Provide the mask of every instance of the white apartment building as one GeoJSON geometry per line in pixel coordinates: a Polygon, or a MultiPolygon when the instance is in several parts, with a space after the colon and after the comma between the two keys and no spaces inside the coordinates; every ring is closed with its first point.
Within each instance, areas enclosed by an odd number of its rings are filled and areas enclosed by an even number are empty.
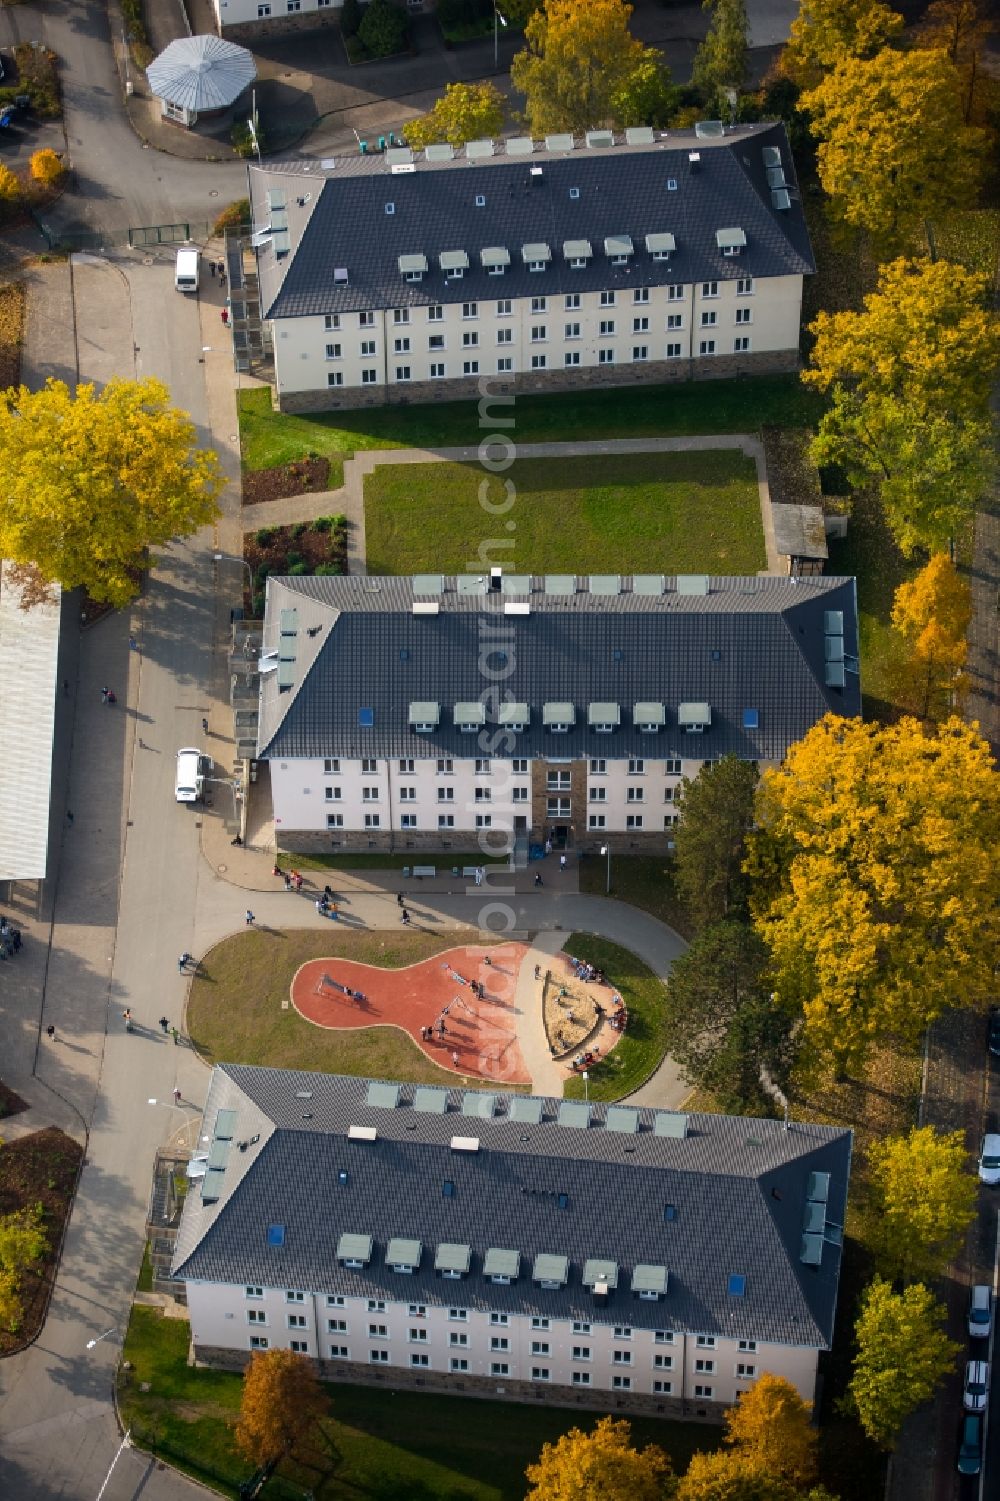
{"type": "Polygon", "coordinates": [[[722,127],[712,122],[691,132],[590,131],[582,143],[570,135],[471,142],[459,151],[447,145],[250,168],[250,193],[263,316],[271,331],[277,404],[288,412],[477,396],[485,381],[515,391],[540,391],[791,370],[798,364],[802,280],[815,269],[787,140],[781,124],[722,127]]]}
{"type": "Polygon", "coordinates": [[[278,845],[292,851],[378,850],[506,853],[549,838],[557,848],[664,851],[670,840],[680,785],[707,761],[729,753],[764,764],[780,762],[787,748],[829,711],[850,717],[861,713],[855,580],[832,578],[516,575],[497,569],[485,576],[268,578],[260,678],[257,757],[268,762],[278,845]]]}
{"type": "MultiPolygon", "coordinates": [[[[212,0],[219,34],[234,40],[276,36],[338,24],[343,0],[212,0]]],[[[433,9],[434,0],[405,0],[405,8],[414,16],[433,9]]]]}
{"type": "Polygon", "coordinates": [[[377,1381],[493,1396],[716,1418],[765,1370],[784,1377],[811,1403],[819,1353],[832,1342],[851,1152],[851,1131],[823,1126],[498,1095],[224,1064],[214,1071],[203,1119],[209,1146],[206,1176],[187,1194],[171,1274],[186,1286],[194,1356],[210,1364],[241,1366],[253,1350],[288,1348],[316,1358],[326,1378],[377,1381]]]}

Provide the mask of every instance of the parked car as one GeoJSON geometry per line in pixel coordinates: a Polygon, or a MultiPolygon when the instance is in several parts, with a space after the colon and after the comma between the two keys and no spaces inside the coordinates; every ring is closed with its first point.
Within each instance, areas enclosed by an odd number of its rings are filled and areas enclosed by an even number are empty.
{"type": "Polygon", "coordinates": [[[989,1394],[990,1368],[987,1362],[980,1360],[969,1360],[966,1366],[963,1396],[963,1406],[967,1411],[980,1412],[984,1411],[987,1405],[989,1394]]]}
{"type": "Polygon", "coordinates": [[[979,1475],[982,1463],[983,1419],[980,1414],[965,1414],[962,1419],[957,1466],[959,1473],[963,1475],[979,1475]]]}
{"type": "Polygon", "coordinates": [[[968,1335],[974,1339],[988,1338],[991,1332],[992,1322],[992,1291],[988,1284],[978,1284],[970,1289],[968,1313],[968,1335]]]}
{"type": "Polygon", "coordinates": [[[0,54],[0,81],[5,77],[5,73],[4,62],[2,54],[0,54]]]}
{"type": "Polygon", "coordinates": [[[978,1165],[978,1175],[981,1182],[990,1186],[995,1186],[1000,1183],[1000,1134],[994,1133],[986,1133],[983,1138],[978,1165]]]}
{"type": "Polygon", "coordinates": [[[988,1016],[987,1035],[987,1044],[989,1053],[994,1056],[1000,1057],[1000,1008],[992,1007],[988,1016]]]}

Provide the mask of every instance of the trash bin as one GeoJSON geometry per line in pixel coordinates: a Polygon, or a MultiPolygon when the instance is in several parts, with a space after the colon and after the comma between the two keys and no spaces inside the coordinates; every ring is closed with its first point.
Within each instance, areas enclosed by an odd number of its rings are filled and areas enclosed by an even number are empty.
{"type": "Polygon", "coordinates": [[[411,867],[405,865],[402,869],[402,876],[405,878],[409,878],[411,874],[411,867]]]}
{"type": "Polygon", "coordinates": [[[384,135],[380,135],[377,142],[378,150],[381,153],[385,151],[386,147],[386,138],[384,135]]]}
{"type": "Polygon", "coordinates": [[[359,145],[360,153],[364,155],[368,153],[368,142],[364,139],[359,139],[359,145]]]}

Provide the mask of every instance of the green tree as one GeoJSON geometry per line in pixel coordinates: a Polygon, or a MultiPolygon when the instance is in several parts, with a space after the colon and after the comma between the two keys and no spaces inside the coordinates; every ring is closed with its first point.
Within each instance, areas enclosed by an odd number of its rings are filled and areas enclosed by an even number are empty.
{"type": "Polygon", "coordinates": [[[627,27],[633,8],[622,0],[545,0],[544,7],[533,14],[525,29],[527,47],[512,60],[511,77],[515,87],[526,96],[526,117],[534,136],[563,131],[582,133],[591,127],[615,123],[615,99],[626,99],[638,73],[637,91],[651,66],[663,64],[659,53],[634,40],[627,27]]]}
{"type": "Polygon", "coordinates": [[[611,112],[614,123],[621,128],[639,125],[649,125],[659,128],[665,127],[676,110],[681,91],[672,84],[669,70],[652,50],[648,49],[646,58],[639,62],[621,86],[611,94],[611,112]]]}
{"type": "Polygon", "coordinates": [[[706,926],[671,967],[665,1007],[666,1027],[671,1040],[670,1051],[689,1083],[716,1096],[720,1109],[736,1112],[759,1106],[764,1095],[761,1083],[762,1067],[778,1082],[786,1076],[792,1052],[790,1015],[773,1000],[767,980],[768,948],[752,928],[735,919],[706,926]]]}
{"type": "Polygon", "coordinates": [[[897,1294],[887,1282],[877,1276],[866,1290],[855,1330],[857,1348],[852,1379],[848,1389],[848,1405],[856,1412],[864,1432],[881,1448],[891,1448],[907,1416],[932,1395],[953,1364],[960,1347],[946,1337],[942,1327],[946,1311],[924,1284],[916,1283],[897,1294]]]}
{"type": "Polygon", "coordinates": [[[856,482],[876,484],[890,525],[903,551],[941,549],[974,511],[988,475],[988,452],[983,440],[989,421],[988,401],[992,380],[1000,361],[1000,330],[988,309],[986,280],[954,263],[898,259],[882,267],[876,289],[865,297],[863,310],[819,315],[810,329],[816,339],[803,381],[832,396],[831,404],[821,420],[812,451],[816,462],[840,462],[856,482]]]}
{"type": "Polygon", "coordinates": [[[375,57],[380,57],[396,55],[405,49],[408,33],[408,21],[406,13],[392,0],[371,0],[364,9],[357,31],[358,38],[369,54],[375,57]]]}
{"type": "Polygon", "coordinates": [[[4,474],[5,504],[0,514],[0,555],[35,572],[44,584],[57,582],[66,588],[84,587],[93,598],[121,607],[136,595],[148,548],[193,531],[217,515],[216,499],[223,482],[215,453],[195,447],[195,427],[188,415],[169,405],[168,392],[161,382],[113,380],[99,392],[91,385],[80,385],[72,395],[65,383],[50,379],[42,390],[10,389],[0,397],[0,472],[4,474]]]}
{"type": "Polygon", "coordinates": [[[245,1371],[239,1416],[235,1430],[237,1448],[252,1463],[260,1467],[271,1464],[300,1447],[310,1431],[326,1410],[327,1402],[316,1375],[314,1364],[308,1357],[289,1350],[275,1349],[253,1354],[245,1371]]]}
{"type": "Polygon", "coordinates": [[[745,911],[748,883],[743,870],[746,839],[755,822],[754,800],[759,776],[757,765],[729,754],[715,762],[705,764],[694,781],[686,778],[682,786],[679,821],[675,829],[677,891],[693,921],[699,926],[745,911]]]}
{"type": "Polygon", "coordinates": [[[977,1184],[967,1167],[967,1155],[962,1131],[939,1135],[932,1127],[912,1128],[908,1134],[874,1142],[869,1151],[869,1165],[872,1177],[871,1236],[884,1271],[907,1280],[932,1280],[940,1275],[958,1252],[976,1213],[977,1184]]]}
{"type": "Polygon", "coordinates": [[[742,91],[748,75],[748,44],[749,26],[744,0],[703,0],[703,8],[711,13],[709,28],[694,57],[692,68],[692,83],[705,94],[709,107],[724,118],[728,118],[729,102],[726,97],[726,90],[742,91]]]}
{"type": "Polygon", "coordinates": [[[891,624],[907,645],[900,694],[905,708],[922,719],[939,722],[961,707],[968,685],[964,670],[968,652],[967,634],[971,618],[971,596],[968,583],[961,577],[946,552],[936,553],[914,578],[899,585],[894,596],[891,624]]]}
{"type": "Polygon", "coordinates": [[[960,78],[945,52],[925,50],[899,52],[886,48],[869,59],[848,57],[833,68],[816,88],[802,95],[801,105],[811,118],[811,130],[818,143],[818,175],[835,213],[850,225],[868,231],[882,251],[907,245],[923,222],[941,220],[975,200],[986,149],[985,133],[963,123],[960,78]]]}
{"type": "Polygon", "coordinates": [[[403,134],[408,144],[416,150],[434,143],[447,142],[456,147],[473,140],[496,137],[502,133],[504,121],[504,100],[498,89],[490,82],[475,84],[459,83],[448,85],[444,95],[436,101],[431,111],[404,126],[403,134]]]}
{"type": "Polygon", "coordinates": [[[537,1462],[527,1467],[526,1474],[531,1486],[525,1501],[591,1501],[598,1496],[603,1501],[663,1501],[673,1491],[669,1457],[655,1444],[638,1451],[630,1444],[631,1429],[628,1421],[601,1417],[590,1434],[573,1427],[554,1444],[546,1443],[537,1462]]]}
{"type": "Polygon", "coordinates": [[[758,827],[749,841],[748,867],[755,879],[752,904],[757,929],[769,947],[775,988],[784,1006],[804,1019],[802,1041],[843,1068],[862,1061],[873,1042],[895,1034],[915,1044],[928,1024],[949,1007],[982,1003],[993,991],[993,965],[1000,929],[1000,869],[992,855],[1000,838],[1000,784],[990,750],[974,729],[953,717],[931,734],[912,718],[887,727],[828,715],[788,750],[782,767],[764,772],[757,798],[758,827]]]}
{"type": "Polygon", "coordinates": [[[19,1329],[23,1314],[22,1293],[24,1278],[34,1263],[44,1255],[48,1248],[48,1239],[43,1227],[41,1211],[37,1207],[23,1210],[0,1217],[0,1325],[10,1331],[19,1329]]]}
{"type": "Polygon", "coordinates": [[[867,58],[878,52],[889,39],[902,31],[903,18],[880,0],[800,0],[799,13],[791,25],[789,41],[781,56],[782,69],[804,87],[815,86],[826,72],[848,58],[867,58]]]}

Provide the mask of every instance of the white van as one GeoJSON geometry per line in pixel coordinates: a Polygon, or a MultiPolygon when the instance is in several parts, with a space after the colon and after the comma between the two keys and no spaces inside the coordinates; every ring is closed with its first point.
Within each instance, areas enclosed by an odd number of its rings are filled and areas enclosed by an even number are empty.
{"type": "Polygon", "coordinates": [[[175,798],[177,802],[194,803],[202,797],[204,786],[203,768],[204,760],[202,752],[196,748],[181,748],[177,754],[175,789],[175,798]]]}
{"type": "Polygon", "coordinates": [[[182,248],[176,252],[175,275],[175,289],[184,293],[196,293],[199,287],[200,273],[200,254],[198,250],[182,248]]]}

